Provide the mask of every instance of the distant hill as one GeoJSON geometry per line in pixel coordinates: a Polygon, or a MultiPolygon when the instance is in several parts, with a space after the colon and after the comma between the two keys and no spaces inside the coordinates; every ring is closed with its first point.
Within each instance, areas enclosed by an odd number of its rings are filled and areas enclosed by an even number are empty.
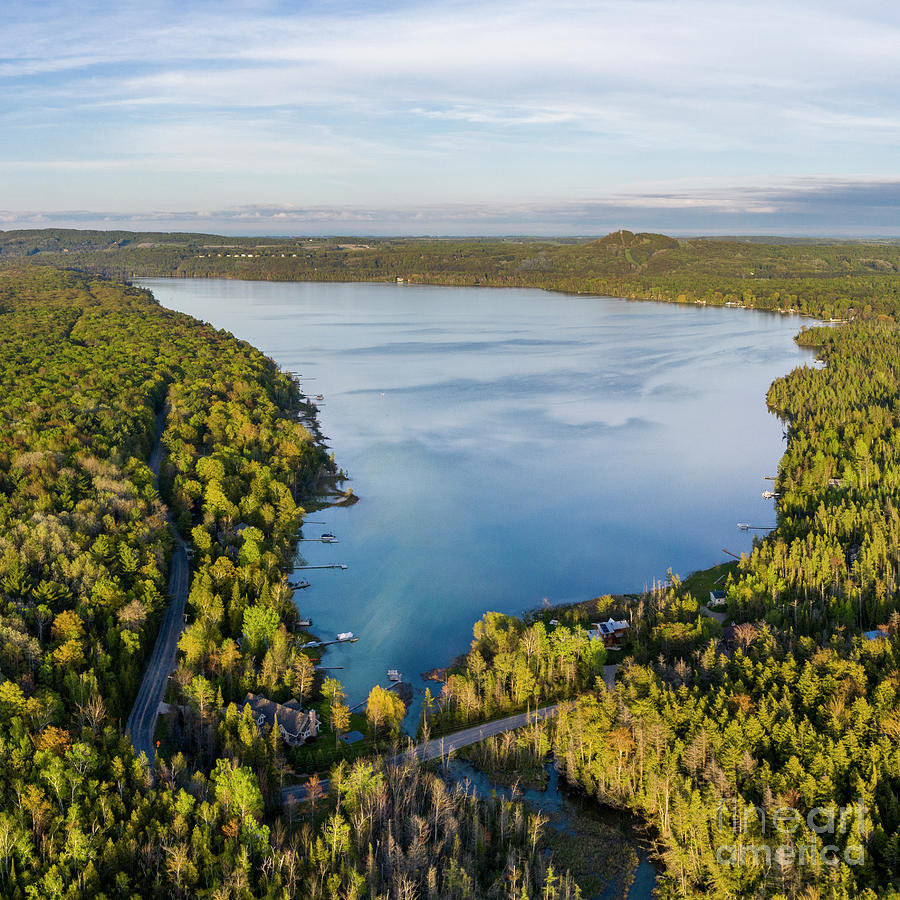
{"type": "Polygon", "coordinates": [[[620,230],[595,240],[328,237],[304,238],[227,237],[213,234],[43,229],[0,232],[0,263],[14,261],[52,265],[129,280],[141,277],[192,277],[287,281],[397,281],[435,284],[522,287],[706,305],[736,305],[832,318],[894,316],[900,311],[900,242],[714,238],[677,239],[667,235],[620,230]]]}

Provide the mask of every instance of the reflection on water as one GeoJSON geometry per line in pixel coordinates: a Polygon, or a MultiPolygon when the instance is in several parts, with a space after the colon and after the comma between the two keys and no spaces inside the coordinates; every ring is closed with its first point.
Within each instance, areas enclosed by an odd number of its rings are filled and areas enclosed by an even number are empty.
{"type": "Polygon", "coordinates": [[[770,381],[811,357],[792,343],[798,319],[753,312],[563,296],[536,291],[373,284],[277,284],[261,282],[158,280],[146,282],[163,305],[190,313],[257,345],[288,370],[302,372],[307,394],[323,394],[321,425],[362,503],[315,515],[326,525],[307,525],[307,537],[333,531],[341,543],[299,545],[309,564],[344,563],[348,571],[312,571],[298,602],[321,636],[352,630],[361,641],[330,649],[327,657],[355,704],[391,668],[398,668],[422,695],[421,672],[447,662],[468,646],[473,622],[487,609],[515,613],[543,604],[583,600],[604,593],[639,589],[662,577],[669,566],[683,575],[750,548],[752,535],[736,531],[737,521],[766,524],[773,520],[772,504],[760,496],[782,453],[782,426],[764,407],[770,381]]]}
{"type": "Polygon", "coordinates": [[[493,793],[504,798],[523,800],[549,817],[549,827],[572,838],[583,836],[586,823],[601,823],[610,829],[604,840],[599,838],[593,850],[597,855],[612,848],[607,845],[611,841],[622,849],[631,846],[636,851],[637,865],[626,874],[633,878],[627,891],[623,890],[622,877],[613,878],[603,893],[599,895],[599,900],[617,900],[623,896],[628,900],[650,900],[658,875],[657,870],[649,858],[647,850],[635,828],[634,819],[627,813],[599,805],[591,799],[567,789],[561,784],[555,767],[549,763],[547,768],[549,778],[546,788],[542,790],[532,789],[520,791],[495,783],[484,773],[458,758],[453,758],[445,764],[445,770],[456,782],[469,785],[478,796],[487,797],[493,793]]]}

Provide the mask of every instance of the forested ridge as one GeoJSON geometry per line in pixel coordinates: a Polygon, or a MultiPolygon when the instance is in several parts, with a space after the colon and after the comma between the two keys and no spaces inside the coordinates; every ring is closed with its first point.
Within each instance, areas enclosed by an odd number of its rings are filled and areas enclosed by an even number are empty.
{"type": "Polygon", "coordinates": [[[674,238],[659,234],[619,231],[599,239],[349,238],[249,238],[198,234],[48,229],[0,232],[0,259],[71,267],[127,280],[136,277],[215,277],[286,281],[397,281],[432,284],[538,288],[673,302],[739,306],[804,313],[824,318],[870,318],[879,315],[893,316],[900,305],[900,243],[893,241],[801,241],[754,239],[674,238]]]}
{"type": "Polygon", "coordinates": [[[210,898],[575,896],[577,888],[543,856],[542,823],[517,804],[479,801],[415,767],[400,768],[364,761],[334,769],[329,796],[313,788],[306,808],[281,811],[277,787],[289,770],[278,730],[261,730],[233,701],[260,689],[278,699],[310,697],[312,664],[297,648],[302,636],[285,578],[303,511],[297,501],[333,463],[296,416],[304,405],[295,383],[257,350],[225,333],[158,306],[147,292],[91,277],[42,268],[0,270],[0,837],[0,896],[5,898],[204,897],[210,898]],[[163,502],[170,506],[179,530],[195,547],[189,617],[172,690],[190,707],[181,749],[166,748],[152,765],[135,755],[123,728],[165,604],[166,570],[172,543],[163,502]],[[147,460],[160,421],[165,454],[158,493],[147,460]]]}

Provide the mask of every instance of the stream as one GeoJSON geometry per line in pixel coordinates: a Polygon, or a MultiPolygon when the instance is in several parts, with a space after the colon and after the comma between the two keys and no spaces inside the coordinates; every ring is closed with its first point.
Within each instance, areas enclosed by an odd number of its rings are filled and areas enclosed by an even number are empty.
{"type": "Polygon", "coordinates": [[[660,872],[650,858],[645,840],[638,829],[638,820],[626,812],[600,804],[585,795],[568,788],[552,763],[547,763],[548,781],[545,789],[516,790],[495,782],[487,775],[462,759],[455,757],[445,764],[444,770],[455,783],[467,784],[479,797],[488,797],[493,793],[500,797],[522,800],[548,817],[548,828],[572,838],[582,835],[585,823],[599,824],[619,833],[621,844],[630,846],[637,854],[637,865],[613,877],[605,890],[598,894],[585,894],[585,900],[650,900],[660,872]],[[633,879],[626,890],[624,875],[633,874],[633,879]]]}

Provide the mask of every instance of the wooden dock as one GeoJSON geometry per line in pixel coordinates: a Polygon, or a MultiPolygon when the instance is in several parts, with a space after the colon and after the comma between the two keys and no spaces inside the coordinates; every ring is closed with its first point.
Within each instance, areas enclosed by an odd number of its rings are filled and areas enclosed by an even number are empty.
{"type": "Polygon", "coordinates": [[[311,642],[301,645],[301,649],[315,649],[337,644],[350,643],[355,643],[360,639],[354,636],[353,638],[337,639],[326,641],[321,641],[311,642]]]}

